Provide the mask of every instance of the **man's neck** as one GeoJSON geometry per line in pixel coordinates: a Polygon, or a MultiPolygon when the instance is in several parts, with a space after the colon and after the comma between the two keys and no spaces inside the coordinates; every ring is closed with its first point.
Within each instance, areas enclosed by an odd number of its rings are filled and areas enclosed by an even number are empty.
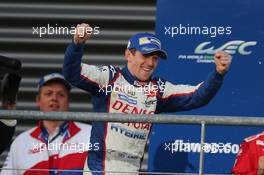
{"type": "Polygon", "coordinates": [[[62,121],[43,121],[43,124],[47,131],[48,131],[49,135],[51,135],[56,131],[56,127],[57,128],[64,122],[62,121]]]}

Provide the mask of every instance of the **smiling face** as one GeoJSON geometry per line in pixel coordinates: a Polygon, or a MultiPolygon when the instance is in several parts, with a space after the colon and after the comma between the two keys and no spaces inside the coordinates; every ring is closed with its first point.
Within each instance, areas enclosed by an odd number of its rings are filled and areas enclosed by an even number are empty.
{"type": "Polygon", "coordinates": [[[69,93],[65,86],[61,83],[57,82],[51,82],[41,87],[39,94],[36,100],[36,103],[40,110],[44,112],[60,112],[67,111],[69,107],[69,93]]]}
{"type": "Polygon", "coordinates": [[[128,63],[127,65],[129,70],[131,74],[141,81],[148,81],[151,76],[156,68],[158,64],[158,57],[159,59],[158,53],[153,53],[145,55],[144,55],[140,52],[136,50],[132,50],[126,49],[125,56],[128,61],[128,63]]]}

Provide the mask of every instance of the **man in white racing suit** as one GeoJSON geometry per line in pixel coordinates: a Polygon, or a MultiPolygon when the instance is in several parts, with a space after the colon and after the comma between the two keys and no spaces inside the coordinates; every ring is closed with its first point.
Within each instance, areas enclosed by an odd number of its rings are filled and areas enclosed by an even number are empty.
{"type": "MultiPolygon", "coordinates": [[[[111,65],[109,66],[97,66],[81,63],[84,48],[84,44],[90,37],[91,33],[76,33],[72,43],[70,43],[66,50],[63,68],[63,73],[65,77],[71,84],[93,94],[93,106],[95,112],[101,112],[133,114],[137,117],[141,117],[137,114],[157,114],[163,112],[171,112],[188,110],[200,107],[207,104],[214,96],[217,92],[222,84],[224,75],[227,71],[231,62],[231,56],[224,52],[219,52],[215,54],[215,58],[216,70],[212,72],[206,80],[196,86],[182,85],[176,85],[158,77],[151,77],[158,63],[159,58],[166,59],[167,55],[165,51],[161,49],[161,42],[154,34],[148,33],[139,33],[130,38],[125,53],[127,64],[124,68],[120,69],[111,65]]],[[[99,143],[100,150],[94,151],[89,151],[85,170],[92,171],[85,174],[115,174],[112,172],[132,172],[130,174],[136,174],[139,170],[145,147],[151,127],[151,123],[132,123],[94,122],[93,125],[90,140],[92,144],[99,143]]],[[[90,27],[87,23],[77,25],[77,31],[89,31],[90,27]]]]}

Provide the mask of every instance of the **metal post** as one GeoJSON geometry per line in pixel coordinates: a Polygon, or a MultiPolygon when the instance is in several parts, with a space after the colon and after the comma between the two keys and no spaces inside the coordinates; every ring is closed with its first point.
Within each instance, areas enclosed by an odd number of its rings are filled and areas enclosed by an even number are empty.
{"type": "Polygon", "coordinates": [[[201,123],[201,136],[200,145],[201,145],[200,149],[200,153],[199,166],[199,175],[203,175],[204,169],[204,152],[205,144],[204,146],[205,140],[205,123],[203,120],[201,123]]]}

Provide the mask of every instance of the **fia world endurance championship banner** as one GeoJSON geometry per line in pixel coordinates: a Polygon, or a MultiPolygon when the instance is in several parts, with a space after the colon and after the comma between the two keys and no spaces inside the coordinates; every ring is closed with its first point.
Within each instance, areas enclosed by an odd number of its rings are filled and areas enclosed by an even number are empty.
{"type": "MultiPolygon", "coordinates": [[[[156,33],[161,39],[164,48],[168,53],[168,59],[165,61],[161,60],[156,74],[176,84],[188,84],[195,85],[206,79],[207,75],[214,70],[213,56],[216,51],[222,50],[230,53],[233,57],[233,61],[229,71],[225,78],[224,83],[220,91],[208,105],[199,109],[186,112],[176,113],[178,114],[228,116],[236,116],[259,117],[264,116],[264,81],[263,77],[264,73],[264,22],[262,18],[264,14],[263,8],[264,6],[264,0],[244,1],[233,1],[225,0],[213,2],[209,0],[200,1],[190,0],[157,0],[156,33]]],[[[240,143],[247,137],[263,131],[263,127],[225,126],[206,126],[206,144],[202,147],[200,144],[200,126],[196,125],[186,125],[156,124],[153,129],[150,137],[148,171],[188,173],[198,173],[199,169],[199,153],[202,148],[205,152],[205,163],[204,172],[213,174],[222,173],[229,173],[234,163],[235,157],[238,152],[240,143]]]]}

